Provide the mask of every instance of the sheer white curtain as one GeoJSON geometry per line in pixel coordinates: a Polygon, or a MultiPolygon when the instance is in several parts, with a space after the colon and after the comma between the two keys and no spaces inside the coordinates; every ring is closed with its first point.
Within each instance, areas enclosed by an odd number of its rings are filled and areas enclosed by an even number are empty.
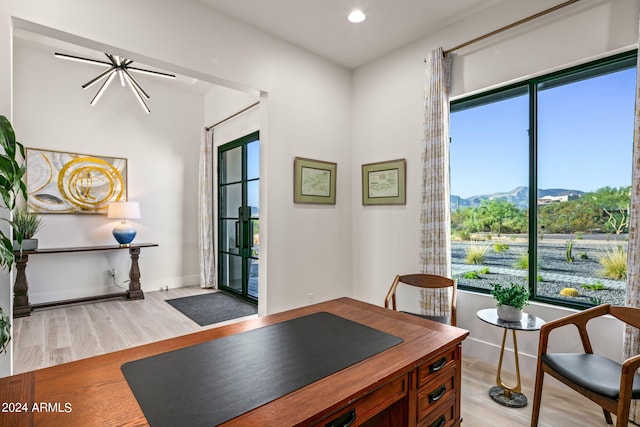
{"type": "MultiPolygon", "coordinates": [[[[640,205],[640,66],[637,71],[635,116],[632,171],[631,208],[630,215],[627,266],[626,306],[640,307],[640,217],[639,213],[640,205]]],[[[624,339],[623,359],[640,354],[640,333],[637,329],[627,326],[624,339]]],[[[632,400],[631,403],[629,419],[635,423],[640,425],[640,403],[636,400],[632,400]]]]}
{"type": "Polygon", "coordinates": [[[198,200],[198,229],[200,280],[200,286],[203,288],[217,288],[215,265],[215,247],[213,239],[213,202],[212,198],[213,188],[213,146],[213,130],[204,129],[202,134],[201,147],[200,145],[198,200]]]}
{"type": "MultiPolygon", "coordinates": [[[[422,166],[420,228],[420,272],[451,277],[450,234],[450,193],[449,170],[449,98],[451,55],[444,56],[442,47],[432,51],[427,55],[424,94],[424,125],[422,147],[422,166]]],[[[431,292],[423,291],[421,304],[426,315],[441,315],[443,310],[448,307],[449,293],[435,291],[431,292]]]]}

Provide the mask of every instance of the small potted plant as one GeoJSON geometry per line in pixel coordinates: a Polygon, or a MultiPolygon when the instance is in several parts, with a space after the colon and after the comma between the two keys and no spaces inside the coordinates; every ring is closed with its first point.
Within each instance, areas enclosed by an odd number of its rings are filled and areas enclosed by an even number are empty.
{"type": "Polygon", "coordinates": [[[504,286],[498,283],[490,285],[492,288],[491,293],[496,301],[497,313],[498,317],[503,320],[509,322],[517,322],[521,320],[523,307],[528,304],[529,292],[528,287],[524,285],[511,283],[509,286],[504,286]]]}
{"type": "Polygon", "coordinates": [[[38,248],[38,240],[32,237],[39,231],[43,224],[42,219],[37,213],[32,212],[28,212],[25,207],[14,212],[13,222],[14,234],[14,250],[33,250],[38,248]]]}

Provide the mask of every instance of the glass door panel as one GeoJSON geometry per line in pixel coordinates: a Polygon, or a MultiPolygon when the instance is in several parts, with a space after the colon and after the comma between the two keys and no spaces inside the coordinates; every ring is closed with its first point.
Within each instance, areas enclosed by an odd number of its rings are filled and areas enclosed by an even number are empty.
{"type": "Polygon", "coordinates": [[[238,255],[240,254],[239,228],[240,222],[236,219],[225,219],[221,221],[221,227],[220,231],[221,235],[220,241],[221,245],[221,251],[228,253],[238,255]]]}
{"type": "Polygon", "coordinates": [[[219,147],[219,185],[218,189],[219,205],[219,266],[220,288],[253,302],[257,302],[258,296],[259,216],[259,133],[257,132],[219,147]]]}
{"type": "Polygon", "coordinates": [[[224,184],[232,182],[239,182],[242,178],[242,147],[237,147],[221,153],[220,173],[220,182],[224,184]]]}
{"type": "Polygon", "coordinates": [[[222,279],[220,285],[222,288],[228,288],[237,292],[242,292],[242,258],[238,256],[226,254],[222,254],[221,261],[219,265],[222,279]]]}

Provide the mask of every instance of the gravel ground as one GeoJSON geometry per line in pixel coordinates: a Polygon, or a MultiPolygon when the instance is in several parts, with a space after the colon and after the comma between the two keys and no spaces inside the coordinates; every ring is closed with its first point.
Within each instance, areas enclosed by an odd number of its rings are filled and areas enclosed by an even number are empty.
{"type": "MultiPolygon", "coordinates": [[[[539,268],[537,274],[543,278],[538,283],[537,294],[561,299],[565,299],[569,302],[579,301],[594,304],[606,303],[624,304],[625,292],[625,280],[613,281],[602,278],[600,273],[601,267],[598,261],[598,255],[608,250],[615,250],[618,245],[626,243],[597,240],[573,240],[572,254],[574,258],[573,263],[566,260],[566,240],[547,239],[539,242],[538,249],[539,268]],[[558,294],[563,288],[575,288],[579,293],[579,297],[563,297],[558,294]],[[590,290],[582,288],[583,284],[599,283],[606,285],[604,290],[590,290]]],[[[528,249],[525,241],[512,241],[505,239],[497,241],[471,242],[452,242],[452,264],[454,264],[454,274],[458,279],[458,284],[490,289],[490,284],[526,283],[526,270],[518,269],[514,267],[518,257],[526,254],[528,249]],[[481,265],[470,265],[465,263],[466,248],[475,245],[488,246],[485,256],[485,262],[481,265]],[[479,274],[479,279],[464,279],[461,272],[473,270],[478,271],[485,267],[489,269],[489,274],[479,274]],[[507,244],[509,248],[502,252],[497,252],[492,248],[495,243],[507,244]]]]}

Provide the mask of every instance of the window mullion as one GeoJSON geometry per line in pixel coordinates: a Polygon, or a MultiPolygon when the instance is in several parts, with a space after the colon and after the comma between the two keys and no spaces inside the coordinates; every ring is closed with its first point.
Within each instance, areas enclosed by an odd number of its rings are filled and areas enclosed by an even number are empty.
{"type": "Polygon", "coordinates": [[[537,146],[538,128],[537,119],[538,115],[537,100],[538,90],[536,81],[529,82],[529,204],[528,227],[529,234],[528,239],[529,256],[528,271],[528,281],[530,293],[534,299],[537,295],[537,199],[538,187],[537,183],[538,161],[538,153],[537,146]]]}

